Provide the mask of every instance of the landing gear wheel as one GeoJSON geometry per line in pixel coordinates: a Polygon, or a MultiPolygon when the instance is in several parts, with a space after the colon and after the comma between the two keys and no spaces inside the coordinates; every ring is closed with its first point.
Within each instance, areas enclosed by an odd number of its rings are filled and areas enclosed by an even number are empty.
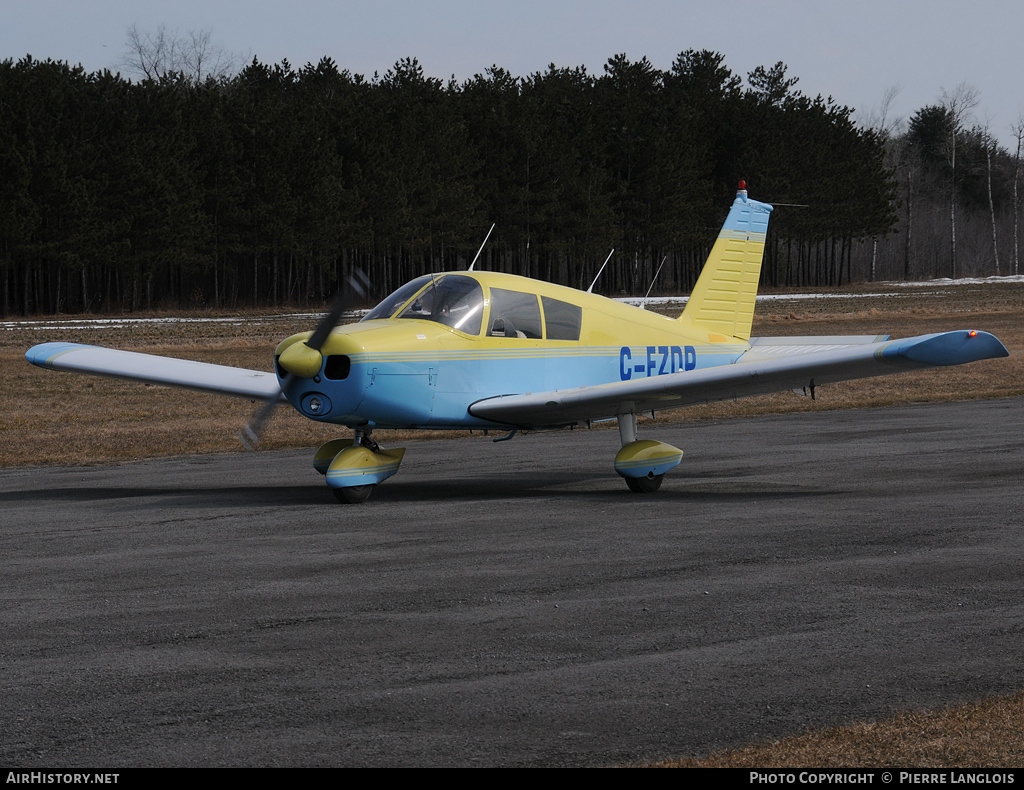
{"type": "Polygon", "coordinates": [[[625,478],[627,485],[632,492],[637,493],[652,493],[656,491],[660,488],[664,475],[657,475],[647,477],[633,478],[629,477],[625,478]]]}
{"type": "Polygon", "coordinates": [[[338,501],[344,504],[358,504],[367,500],[375,487],[374,483],[365,485],[351,486],[331,489],[338,501]]]}

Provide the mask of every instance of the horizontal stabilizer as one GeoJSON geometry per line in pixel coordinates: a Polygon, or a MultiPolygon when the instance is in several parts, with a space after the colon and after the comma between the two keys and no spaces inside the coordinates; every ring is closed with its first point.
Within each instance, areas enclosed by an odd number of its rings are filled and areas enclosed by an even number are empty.
{"type": "Polygon", "coordinates": [[[272,373],[220,365],[73,343],[51,342],[34,346],[26,352],[26,360],[39,367],[117,378],[141,381],[152,384],[170,386],[251,399],[265,400],[277,396],[284,400],[276,375],[272,373]]]}

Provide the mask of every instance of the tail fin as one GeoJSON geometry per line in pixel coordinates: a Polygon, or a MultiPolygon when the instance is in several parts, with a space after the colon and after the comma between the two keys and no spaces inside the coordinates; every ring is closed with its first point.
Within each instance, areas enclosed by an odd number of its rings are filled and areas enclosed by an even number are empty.
{"type": "Polygon", "coordinates": [[[749,340],[769,217],[773,206],[748,199],[744,182],[740,182],[740,188],[728,216],[679,320],[689,322],[701,329],[730,338],[749,340]]]}

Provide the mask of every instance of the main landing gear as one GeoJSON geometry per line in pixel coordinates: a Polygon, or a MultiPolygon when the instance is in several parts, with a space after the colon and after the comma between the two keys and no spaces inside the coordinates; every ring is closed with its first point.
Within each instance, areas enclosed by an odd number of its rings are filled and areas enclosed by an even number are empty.
{"type": "Polygon", "coordinates": [[[630,490],[637,494],[653,493],[660,488],[664,474],[679,464],[683,454],[681,450],[665,443],[651,440],[637,441],[636,436],[636,415],[631,413],[619,414],[617,419],[622,447],[615,456],[614,465],[615,471],[624,478],[630,490]]]}
{"type": "Polygon", "coordinates": [[[320,447],[314,457],[314,467],[324,475],[327,483],[340,503],[355,504],[366,502],[376,485],[396,473],[404,456],[405,448],[383,450],[370,437],[372,428],[361,426],[356,428],[352,439],[338,439],[328,442],[320,447]]]}
{"type": "MultiPolygon", "coordinates": [[[[318,449],[314,458],[314,466],[323,475],[338,501],[347,504],[357,504],[366,501],[379,483],[396,473],[404,456],[405,448],[385,450],[371,439],[371,427],[361,426],[356,428],[352,439],[338,439],[327,442],[318,449]]],[[[631,413],[618,414],[618,424],[622,446],[615,457],[614,468],[625,480],[630,490],[638,494],[653,493],[660,488],[664,474],[679,464],[683,454],[681,450],[665,443],[652,440],[636,440],[636,415],[631,413]]]]}

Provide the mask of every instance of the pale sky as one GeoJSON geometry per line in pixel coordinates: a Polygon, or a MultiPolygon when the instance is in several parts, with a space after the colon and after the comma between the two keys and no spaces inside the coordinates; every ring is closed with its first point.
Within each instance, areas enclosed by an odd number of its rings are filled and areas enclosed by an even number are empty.
{"type": "Polygon", "coordinates": [[[121,69],[128,26],[154,32],[162,23],[170,31],[208,30],[216,43],[247,61],[254,56],[270,64],[286,59],[296,68],[329,55],[341,68],[370,77],[387,72],[401,57],[416,57],[431,77],[466,79],[496,63],[519,77],[543,70],[550,64],[584,67],[598,75],[609,57],[622,52],[634,61],[646,56],[657,68],[668,69],[677,54],[687,49],[707,49],[723,53],[727,67],[742,77],[755,67],[783,61],[804,94],[829,96],[858,110],[858,118],[873,112],[889,89],[899,88],[891,113],[905,118],[965,82],[977,89],[980,99],[972,123],[986,124],[1007,148],[1011,147],[1010,125],[1024,113],[1024,58],[1019,45],[1024,34],[1024,0],[729,0],[628,0],[334,0],[168,0],[159,3],[133,0],[0,0],[0,58],[49,58],[81,65],[88,71],[121,69]]]}

